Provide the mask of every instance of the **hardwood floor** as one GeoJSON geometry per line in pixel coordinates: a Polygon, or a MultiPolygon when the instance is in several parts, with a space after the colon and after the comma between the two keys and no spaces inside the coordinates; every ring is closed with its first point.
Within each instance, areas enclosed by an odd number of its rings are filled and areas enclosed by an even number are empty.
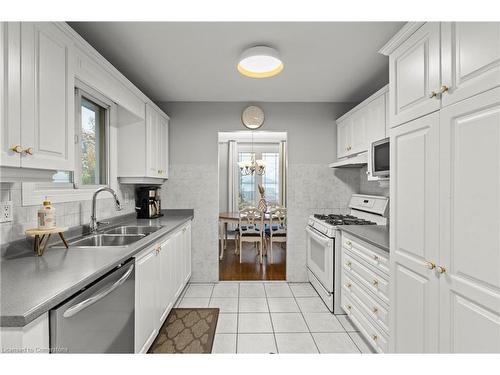
{"type": "Polygon", "coordinates": [[[239,261],[239,254],[235,254],[235,241],[230,239],[227,244],[227,248],[224,253],[224,258],[219,261],[219,281],[227,281],[231,280],[235,281],[268,280],[286,280],[286,245],[281,246],[278,242],[273,245],[273,264],[269,264],[267,257],[265,255],[262,266],[259,262],[259,258],[257,250],[251,243],[244,243],[242,253],[243,260],[241,264],[239,261]]]}

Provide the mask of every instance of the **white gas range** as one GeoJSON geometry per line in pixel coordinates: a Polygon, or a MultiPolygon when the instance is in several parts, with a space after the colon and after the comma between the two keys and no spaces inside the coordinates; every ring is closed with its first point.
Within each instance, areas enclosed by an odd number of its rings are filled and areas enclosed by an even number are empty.
{"type": "Polygon", "coordinates": [[[343,314],[340,304],[340,271],[341,241],[335,241],[340,235],[339,227],[345,225],[387,225],[388,197],[354,194],[349,202],[350,214],[346,215],[334,214],[314,214],[309,217],[306,229],[307,265],[309,280],[329,309],[335,314],[343,314]]]}

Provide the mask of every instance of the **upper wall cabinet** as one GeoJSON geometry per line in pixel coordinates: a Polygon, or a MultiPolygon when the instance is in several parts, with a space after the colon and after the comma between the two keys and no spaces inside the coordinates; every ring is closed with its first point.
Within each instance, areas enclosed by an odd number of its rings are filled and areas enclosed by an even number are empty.
{"type": "Polygon", "coordinates": [[[168,177],[168,128],[169,118],[155,106],[149,103],[145,107],[145,121],[143,121],[120,125],[118,132],[118,175],[120,182],[135,184],[139,183],[160,184],[168,177]]]}
{"type": "Polygon", "coordinates": [[[367,151],[372,141],[386,138],[386,99],[388,87],[386,86],[354,108],[337,120],[337,158],[339,159],[355,155],[367,151]]]}
{"type": "Polygon", "coordinates": [[[449,90],[442,95],[442,105],[446,106],[480,93],[500,85],[500,22],[455,22],[441,24],[442,85],[449,90]]]}
{"type": "Polygon", "coordinates": [[[20,167],[25,169],[46,170],[74,170],[74,57],[71,40],[53,23],[1,23],[2,65],[2,115],[1,130],[2,134],[0,163],[2,167],[20,167]]]}
{"type": "Polygon", "coordinates": [[[389,73],[390,81],[390,101],[389,107],[391,124],[400,124],[439,109],[440,104],[436,97],[440,89],[440,23],[426,23],[392,53],[389,58],[390,69],[389,73]]]}
{"type": "Polygon", "coordinates": [[[428,23],[409,23],[379,51],[385,55],[389,55],[390,95],[389,116],[390,126],[394,127],[493,88],[500,85],[500,22],[451,22],[440,23],[430,22],[428,23]]]}

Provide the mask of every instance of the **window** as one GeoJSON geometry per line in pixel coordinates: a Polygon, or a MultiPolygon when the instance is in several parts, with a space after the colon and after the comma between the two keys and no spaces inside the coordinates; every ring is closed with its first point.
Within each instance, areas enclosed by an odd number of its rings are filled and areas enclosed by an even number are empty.
{"type": "MultiPolygon", "coordinates": [[[[268,203],[280,203],[280,156],[279,152],[271,152],[257,151],[255,154],[255,159],[257,160],[261,159],[265,162],[266,168],[265,174],[261,176],[256,174],[245,176],[239,174],[239,181],[238,185],[239,191],[239,205],[246,204],[256,204],[260,196],[258,189],[259,184],[263,186],[265,190],[265,198],[268,203]]],[[[238,162],[247,161],[251,160],[252,152],[238,152],[238,162]]]]}
{"type": "Polygon", "coordinates": [[[81,92],[76,94],[80,101],[80,116],[79,125],[77,129],[77,135],[79,142],[79,158],[76,159],[82,161],[77,165],[79,170],[79,181],[75,181],[77,186],[86,186],[105,185],[107,182],[107,130],[108,127],[107,114],[108,109],[99,103],[96,99],[91,97],[85,93],[81,92]]]}

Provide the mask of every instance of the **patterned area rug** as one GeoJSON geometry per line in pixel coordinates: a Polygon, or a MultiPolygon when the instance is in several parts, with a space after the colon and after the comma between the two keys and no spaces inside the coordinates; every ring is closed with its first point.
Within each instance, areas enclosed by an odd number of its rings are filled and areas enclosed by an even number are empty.
{"type": "Polygon", "coordinates": [[[173,308],[170,313],[153,343],[148,352],[153,354],[168,353],[211,353],[219,312],[219,308],[173,308]]]}

